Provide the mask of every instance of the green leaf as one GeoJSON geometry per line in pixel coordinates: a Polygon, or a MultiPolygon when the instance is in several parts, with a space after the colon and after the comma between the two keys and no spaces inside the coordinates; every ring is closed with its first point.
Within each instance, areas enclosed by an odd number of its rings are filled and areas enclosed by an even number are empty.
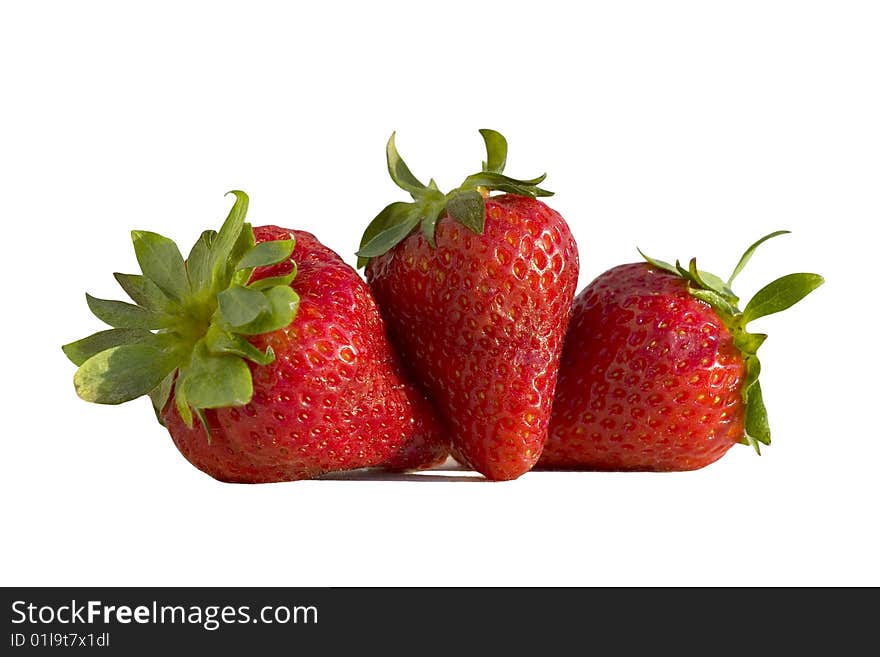
{"type": "Polygon", "coordinates": [[[256,335],[273,331],[286,327],[294,320],[299,307],[300,296],[290,287],[277,286],[262,292],[270,306],[270,312],[259,316],[249,324],[235,327],[235,332],[244,335],[256,335]]]}
{"type": "Polygon", "coordinates": [[[756,293],[746,306],[743,312],[743,325],[758,318],[782,311],[792,306],[822,284],[824,280],[821,275],[810,273],[794,273],[782,277],[770,283],[756,293]]]}
{"type": "Polygon", "coordinates": [[[487,159],[483,162],[482,167],[483,171],[502,173],[506,165],[508,146],[506,139],[499,132],[489,129],[480,129],[479,131],[483,138],[485,143],[487,154],[487,159]]]}
{"type": "Polygon", "coordinates": [[[714,274],[703,270],[698,270],[698,274],[700,278],[708,288],[717,292],[723,296],[735,306],[739,299],[726,282],[714,274]]]}
{"type": "Polygon", "coordinates": [[[758,342],[757,346],[752,345],[753,351],[744,351],[745,376],[741,385],[743,403],[745,408],[744,435],[740,442],[752,446],[759,455],[761,443],[770,445],[770,430],[760,385],[758,381],[761,371],[761,364],[754,352],[766,336],[756,335],[758,342]]]}
{"type": "Polygon", "coordinates": [[[446,209],[450,216],[477,234],[483,234],[486,215],[485,203],[481,194],[476,191],[462,191],[454,194],[447,202],[446,209]]]}
{"type": "Polygon", "coordinates": [[[715,290],[702,279],[700,272],[696,265],[696,258],[692,258],[689,262],[688,270],[683,269],[680,262],[676,261],[676,267],[684,278],[690,281],[698,287],[707,290],[711,290],[723,295],[717,290],[715,290]]]}
{"type": "Polygon", "coordinates": [[[436,247],[435,238],[436,224],[440,217],[439,213],[424,218],[421,222],[421,231],[426,240],[431,247],[436,247]]]}
{"type": "Polygon", "coordinates": [[[416,202],[416,206],[420,208],[420,219],[422,232],[431,247],[436,247],[434,237],[437,223],[446,208],[447,202],[445,195],[438,193],[424,196],[421,200],[416,202]]]}
{"type": "Polygon", "coordinates": [[[210,287],[212,274],[211,251],[212,245],[218,233],[212,230],[207,230],[202,232],[199,238],[193,246],[186,260],[186,266],[191,288],[195,294],[207,293],[210,287]]]}
{"type": "Polygon", "coordinates": [[[155,335],[146,329],[115,328],[98,332],[88,337],[62,346],[63,352],[75,365],[79,366],[96,354],[113,347],[150,341],[155,335]]]}
{"type": "Polygon", "coordinates": [[[168,238],[153,232],[135,230],[131,234],[137,259],[143,273],[148,278],[170,298],[180,302],[190,294],[190,286],[183,258],[176,244],[168,238]]]}
{"type": "Polygon", "coordinates": [[[120,301],[99,299],[86,294],[87,303],[94,315],[107,324],[116,328],[151,329],[165,328],[171,325],[173,318],[166,314],[146,309],[135,305],[120,301]]]}
{"type": "Polygon", "coordinates": [[[762,369],[760,361],[754,352],[752,353],[746,353],[744,361],[745,367],[745,375],[742,386],[744,393],[747,393],[749,388],[758,381],[762,369]]]}
{"type": "Polygon", "coordinates": [[[769,423],[761,389],[760,382],[756,381],[749,387],[747,395],[745,417],[745,436],[747,443],[752,445],[760,455],[759,444],[770,445],[771,437],[769,423]]]}
{"type": "Polygon", "coordinates": [[[728,286],[732,285],[733,281],[744,268],[749,261],[755,251],[761,244],[770,239],[781,235],[791,233],[787,230],[778,230],[767,235],[761,238],[746,249],[727,282],[728,286]]]}
{"type": "Polygon", "coordinates": [[[267,277],[248,283],[247,287],[256,290],[264,290],[276,286],[289,286],[295,278],[297,273],[297,268],[294,262],[292,265],[292,270],[289,274],[281,276],[267,277]]]}
{"type": "Polygon", "coordinates": [[[739,331],[734,338],[734,345],[743,353],[749,355],[754,355],[766,339],[768,335],[759,333],[750,333],[743,331],[739,331]]]}
{"type": "Polygon", "coordinates": [[[193,424],[192,411],[186,397],[185,390],[183,384],[184,373],[182,370],[178,377],[174,390],[176,407],[181,418],[188,427],[192,428],[193,424]]]}
{"type": "Polygon", "coordinates": [[[290,257],[295,247],[295,239],[289,239],[287,240],[268,241],[257,244],[244,254],[237,264],[237,269],[252,269],[257,267],[273,265],[284,261],[290,257]]]}
{"type": "Polygon", "coordinates": [[[252,361],[259,365],[267,365],[274,361],[274,352],[270,346],[265,353],[261,351],[241,336],[222,330],[212,324],[205,337],[205,344],[208,351],[213,354],[229,354],[239,356],[252,361]]]}
{"type": "Polygon", "coordinates": [[[397,151],[395,143],[395,133],[392,133],[387,143],[386,150],[387,164],[389,173],[392,179],[398,186],[416,197],[418,196],[420,191],[426,189],[425,185],[414,176],[397,151]]]}
{"type": "Polygon", "coordinates": [[[161,290],[158,286],[145,276],[133,274],[125,274],[116,272],[114,277],[123,289],[135,303],[147,309],[159,311],[170,311],[174,310],[174,304],[161,290]]]}
{"type": "Polygon", "coordinates": [[[515,194],[534,198],[552,196],[553,192],[541,188],[536,186],[545,179],[546,174],[530,180],[519,180],[494,172],[488,171],[472,175],[465,179],[460,189],[472,189],[476,187],[483,187],[490,190],[515,194]]]}
{"type": "Polygon", "coordinates": [[[214,282],[217,290],[225,289],[230,283],[243,284],[247,282],[252,272],[249,268],[237,270],[237,264],[244,256],[248,252],[255,246],[255,239],[253,230],[250,224],[246,222],[243,226],[238,238],[227,260],[223,277],[214,282]]]}
{"type": "Polygon", "coordinates": [[[119,404],[146,394],[162,383],[163,379],[177,367],[180,359],[180,353],[174,349],[172,343],[157,334],[152,341],[133,344],[126,344],[103,350],[87,360],[79,367],[74,377],[74,383],[78,396],[87,401],[104,404],[119,404]]]}
{"type": "Polygon", "coordinates": [[[695,258],[691,259],[686,270],[678,260],[674,265],[661,260],[652,258],[637,249],[640,255],[653,267],[684,278],[688,283],[688,290],[691,295],[707,303],[717,311],[724,314],[729,320],[740,313],[736,306],[738,298],[722,280],[713,274],[698,269],[695,258]]]}
{"type": "Polygon", "coordinates": [[[268,314],[271,310],[269,303],[262,292],[246,287],[235,285],[224,290],[217,295],[219,311],[226,323],[232,327],[239,327],[249,324],[263,314],[268,314]]]}
{"type": "Polygon", "coordinates": [[[676,260],[675,266],[679,276],[689,282],[689,290],[709,291],[723,297],[724,296],[714,290],[703,281],[699,271],[696,267],[696,258],[691,260],[687,269],[682,266],[679,260],[676,260]]]}
{"type": "Polygon", "coordinates": [[[193,411],[199,420],[200,424],[205,432],[207,441],[210,446],[211,443],[211,433],[209,424],[204,410],[194,406],[193,411]]]}
{"type": "Polygon", "coordinates": [[[244,220],[247,212],[249,201],[247,194],[241,191],[233,190],[227,194],[233,194],[236,199],[226,219],[211,246],[210,265],[213,290],[218,291],[226,287],[228,280],[227,276],[228,262],[233,251],[239,241],[244,225],[244,220]]]}
{"type": "Polygon", "coordinates": [[[253,387],[250,369],[242,358],[228,354],[218,355],[209,353],[201,341],[194,350],[190,361],[181,376],[186,400],[189,405],[199,409],[212,408],[219,408],[244,405],[252,401],[253,387]]]}
{"type": "Polygon", "coordinates": [[[421,220],[419,209],[415,204],[406,204],[407,212],[403,220],[392,224],[378,233],[362,246],[356,255],[362,258],[371,258],[384,254],[409,235],[421,220]]]}
{"type": "Polygon", "coordinates": [[[715,292],[733,305],[738,301],[738,298],[722,279],[711,273],[698,269],[696,263],[696,258],[692,258],[689,262],[689,266],[687,270],[682,267],[679,261],[676,261],[676,269],[681,276],[699,288],[715,292]]]}
{"type": "Polygon", "coordinates": [[[731,321],[738,313],[737,308],[730,303],[727,299],[713,290],[702,289],[689,286],[688,291],[690,295],[707,303],[720,314],[725,322],[731,321]]]}
{"type": "MultiPolygon", "coordinates": [[[[359,247],[362,249],[379,234],[396,224],[400,223],[406,220],[413,203],[401,202],[393,202],[385,207],[370,223],[364,231],[359,247]]],[[[356,267],[361,268],[365,266],[370,258],[359,255],[356,267]]]]}
{"type": "Polygon", "coordinates": [[[162,418],[162,412],[170,396],[173,386],[175,369],[168,374],[156,388],[149,392],[149,396],[158,422],[164,426],[164,422],[162,418]]]}
{"type": "Polygon", "coordinates": [[[671,264],[661,260],[652,258],[643,253],[640,249],[637,248],[638,253],[651,265],[657,268],[676,275],[680,275],[679,270],[671,264]]]}

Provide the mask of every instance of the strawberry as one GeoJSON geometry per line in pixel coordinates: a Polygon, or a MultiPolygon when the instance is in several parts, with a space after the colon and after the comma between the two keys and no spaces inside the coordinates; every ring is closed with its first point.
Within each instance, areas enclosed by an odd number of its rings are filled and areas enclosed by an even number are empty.
{"type": "Polygon", "coordinates": [[[366,278],[387,321],[392,340],[412,372],[430,394],[450,432],[454,457],[492,480],[511,480],[528,471],[537,462],[546,438],[561,349],[578,275],[578,249],[563,216],[535,198],[552,194],[537,186],[545,177],[520,181],[503,175],[507,152],[506,139],[495,131],[481,130],[488,156],[481,172],[467,177],[460,187],[444,195],[432,179],[427,186],[414,177],[397,152],[393,134],[387,145],[388,170],[395,183],[413,196],[413,203],[395,202],[383,209],[366,229],[358,253],[360,266],[366,266],[366,278]],[[490,197],[490,189],[506,193],[490,197]]]}
{"type": "Polygon", "coordinates": [[[646,262],[616,266],[599,276],[577,296],[565,342],[548,440],[538,467],[598,470],[680,471],[701,468],[719,459],[736,443],[750,444],[760,454],[760,445],[770,445],[770,431],[758,376],[761,370],[756,351],[768,336],[746,331],[749,322],[792,306],[824,281],[818,274],[800,273],[783,276],[759,290],[740,312],[731,285],[760,243],[789,231],[777,231],[760,239],[746,250],[727,282],[697,268],[693,258],[686,269],[677,261],[675,266],[644,256],[646,262]]]}
{"type": "Polygon", "coordinates": [[[78,368],[73,381],[81,399],[113,405],[147,394],[180,452],[195,466],[220,481],[252,483],[304,479],[334,471],[385,464],[400,468],[428,466],[446,457],[445,437],[424,394],[404,379],[399,361],[387,339],[384,324],[368,287],[353,268],[309,233],[270,226],[253,228],[245,222],[248,197],[237,190],[235,204],[219,232],[204,231],[185,261],[173,241],[154,233],[133,231],[133,242],[143,275],[116,274],[117,280],[137,305],[86,297],[93,314],[114,328],[62,347],[78,368]]]}

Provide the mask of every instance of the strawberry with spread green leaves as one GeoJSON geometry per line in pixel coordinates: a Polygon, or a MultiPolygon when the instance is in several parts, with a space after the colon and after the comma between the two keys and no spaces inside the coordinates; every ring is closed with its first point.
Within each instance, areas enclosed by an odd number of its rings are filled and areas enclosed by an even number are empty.
{"type": "Polygon", "coordinates": [[[548,439],[538,467],[564,469],[675,471],[699,469],[721,458],[735,443],[749,444],[760,454],[760,445],[770,445],[770,431],[759,378],[761,368],[756,352],[768,336],[746,329],[752,321],[787,309],[824,282],[822,276],[810,273],[787,274],[765,286],[741,309],[731,285],[761,243],[789,231],[776,231],[748,247],[727,282],[698,268],[693,258],[687,268],[644,256],[646,262],[616,266],[598,277],[576,297],[565,343],[548,439]]]}
{"type": "Polygon", "coordinates": [[[115,274],[117,280],[135,304],[87,297],[88,306],[98,318],[113,327],[62,347],[78,368],[73,379],[77,394],[86,401],[114,405],[149,394],[157,415],[184,456],[198,468],[221,481],[255,483],[312,478],[327,472],[387,464],[400,468],[425,467],[446,458],[446,441],[427,398],[404,378],[371,292],[355,270],[309,233],[272,226],[251,227],[245,220],[249,197],[237,190],[233,207],[219,231],[204,231],[185,260],[173,241],[155,233],[135,230],[131,235],[142,274],[115,274]]]}
{"type": "Polygon", "coordinates": [[[493,480],[511,480],[528,471],[537,461],[546,438],[561,348],[576,286],[579,263],[575,241],[563,216],[536,198],[552,194],[537,186],[545,177],[519,181],[503,174],[507,155],[507,140],[494,130],[481,130],[488,155],[481,171],[466,178],[459,187],[444,195],[432,179],[426,186],[415,177],[397,153],[393,134],[387,145],[387,164],[393,181],[412,196],[413,202],[391,202],[366,228],[358,254],[368,282],[387,321],[393,342],[411,371],[430,394],[451,432],[452,452],[458,460],[493,480]]]}

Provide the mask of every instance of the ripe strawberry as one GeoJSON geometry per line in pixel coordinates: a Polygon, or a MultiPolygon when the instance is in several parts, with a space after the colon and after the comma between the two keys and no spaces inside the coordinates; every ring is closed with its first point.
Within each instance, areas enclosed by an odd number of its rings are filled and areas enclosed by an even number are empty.
{"type": "Polygon", "coordinates": [[[451,433],[453,453],[459,460],[493,480],[514,479],[529,470],[537,461],[546,438],[560,352],[578,276],[577,246],[563,217],[535,197],[551,195],[537,186],[545,177],[520,181],[502,175],[508,146],[498,132],[481,130],[488,153],[482,172],[467,177],[460,187],[444,195],[432,180],[427,187],[416,179],[398,155],[392,135],[387,148],[388,168],[394,182],[413,196],[414,203],[390,203],[370,224],[362,237],[359,265],[366,265],[366,278],[387,321],[392,340],[419,381],[427,388],[451,433]],[[491,198],[488,190],[508,192],[491,198]]]}
{"type": "Polygon", "coordinates": [[[798,273],[779,278],[756,293],[741,312],[730,286],[761,242],[789,231],[776,231],[756,242],[745,252],[727,282],[696,268],[695,258],[686,269],[677,262],[675,266],[644,256],[647,262],[616,266],[595,279],[575,299],[569,331],[566,337],[548,440],[538,468],[673,471],[699,469],[719,459],[736,442],[752,445],[760,454],[760,444],[770,445],[770,432],[758,377],[761,369],[756,352],[767,335],[746,332],[748,322],[790,307],[824,282],[818,274],[798,273]]]}
{"type": "Polygon", "coordinates": [[[159,418],[183,455],[195,466],[220,481],[252,483],[311,478],[327,472],[391,463],[404,468],[430,465],[446,457],[445,438],[424,395],[405,380],[370,291],[357,272],[309,233],[268,226],[253,228],[244,222],[248,201],[244,192],[235,192],[236,202],[219,232],[204,231],[185,262],[173,241],[153,233],[133,231],[134,247],[144,275],[115,275],[137,305],[86,297],[94,314],[115,328],[64,346],[65,354],[79,367],[74,378],[77,393],[87,401],[115,404],[149,393],[159,418]]]}

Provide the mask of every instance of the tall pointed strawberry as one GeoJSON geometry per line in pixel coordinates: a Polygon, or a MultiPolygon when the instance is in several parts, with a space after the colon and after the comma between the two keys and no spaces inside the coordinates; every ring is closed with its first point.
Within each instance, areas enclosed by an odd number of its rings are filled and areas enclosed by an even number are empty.
{"type": "Polygon", "coordinates": [[[577,296],[564,349],[549,436],[539,467],[548,468],[673,471],[698,469],[718,460],[737,442],[752,445],[760,454],[760,445],[770,445],[770,431],[759,378],[761,368],[757,353],[767,336],[747,330],[752,321],[789,308],[824,282],[820,275],[799,272],[781,277],[759,290],[741,311],[731,285],[761,243],[789,231],[777,231],[758,240],[746,250],[727,281],[697,268],[695,258],[686,267],[643,256],[647,262],[619,265],[600,275],[577,296]]]}
{"type": "Polygon", "coordinates": [[[488,153],[481,171],[467,177],[458,188],[443,194],[432,179],[426,186],[416,178],[398,154],[393,133],[387,145],[387,164],[392,180],[411,195],[413,202],[394,202],[383,209],[367,227],[357,255],[398,348],[406,364],[431,395],[450,430],[455,457],[494,481],[517,478],[537,462],[546,438],[560,352],[578,276],[578,255],[575,240],[561,215],[536,198],[552,195],[538,186],[545,176],[522,181],[504,175],[508,142],[493,130],[480,130],[488,153]]]}
{"type": "Polygon", "coordinates": [[[116,274],[116,279],[136,304],[86,297],[93,314],[113,328],[63,346],[64,352],[78,367],[73,381],[78,395],[86,401],[113,405],[149,394],[158,418],[166,426],[178,448],[192,464],[219,480],[238,482],[270,482],[313,477],[329,471],[378,465],[402,458],[406,467],[432,463],[446,454],[444,437],[423,394],[403,378],[399,362],[387,339],[384,324],[369,290],[356,271],[309,233],[268,226],[253,228],[245,220],[249,197],[237,190],[235,203],[219,231],[204,231],[185,260],[172,240],[148,231],[133,231],[132,238],[142,274],[116,274]]]}

